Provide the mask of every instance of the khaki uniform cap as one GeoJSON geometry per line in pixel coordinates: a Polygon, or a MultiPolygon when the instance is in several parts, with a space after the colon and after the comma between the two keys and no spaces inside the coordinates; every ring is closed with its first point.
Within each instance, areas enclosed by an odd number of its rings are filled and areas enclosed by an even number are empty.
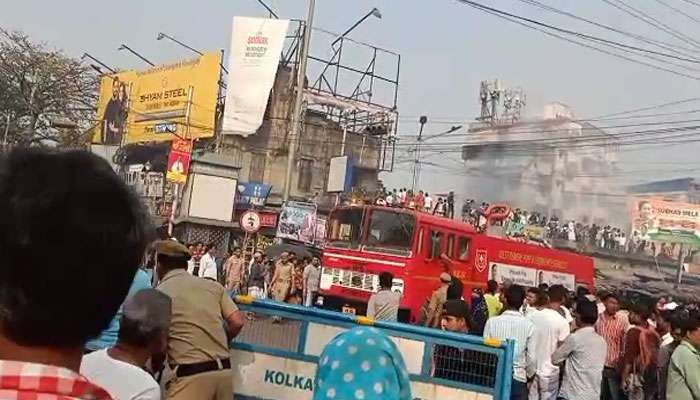
{"type": "Polygon", "coordinates": [[[176,241],[172,240],[159,240],[154,243],[153,246],[157,254],[159,254],[171,257],[180,257],[189,259],[191,258],[191,254],[187,247],[180,243],[176,241]]]}

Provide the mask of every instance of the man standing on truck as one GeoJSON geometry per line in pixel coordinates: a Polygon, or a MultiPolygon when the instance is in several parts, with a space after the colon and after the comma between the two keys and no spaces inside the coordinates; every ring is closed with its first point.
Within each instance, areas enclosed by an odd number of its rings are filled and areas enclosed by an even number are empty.
{"type": "Polygon", "coordinates": [[[442,273],[440,276],[441,286],[432,293],[428,307],[428,311],[425,326],[437,328],[440,326],[440,321],[441,313],[445,303],[447,302],[447,292],[452,280],[451,276],[447,273],[442,273]]]}
{"type": "Polygon", "coordinates": [[[402,296],[401,293],[395,292],[392,291],[393,281],[393,274],[388,272],[384,272],[379,275],[379,283],[380,287],[379,291],[371,296],[368,303],[367,313],[367,317],[382,321],[398,321],[398,312],[402,296]]]}

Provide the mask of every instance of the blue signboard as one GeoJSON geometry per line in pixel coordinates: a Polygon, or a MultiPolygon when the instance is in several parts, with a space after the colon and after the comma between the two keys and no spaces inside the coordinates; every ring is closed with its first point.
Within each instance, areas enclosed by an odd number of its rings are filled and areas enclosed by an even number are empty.
{"type": "Polygon", "coordinates": [[[272,186],[268,184],[256,182],[240,182],[238,186],[238,197],[237,204],[241,205],[256,206],[264,206],[269,195],[272,189],[272,186]]]}

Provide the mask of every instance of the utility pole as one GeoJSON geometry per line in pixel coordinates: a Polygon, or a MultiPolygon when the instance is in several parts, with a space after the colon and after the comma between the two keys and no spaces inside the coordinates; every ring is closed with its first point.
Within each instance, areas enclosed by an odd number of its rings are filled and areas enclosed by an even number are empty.
{"type": "Polygon", "coordinates": [[[422,116],[419,118],[420,128],[415,151],[415,156],[413,172],[412,187],[412,192],[416,193],[415,192],[416,188],[419,184],[420,174],[420,158],[422,135],[424,127],[427,122],[427,116],[422,116]]]}
{"type": "Polygon", "coordinates": [[[292,118],[292,128],[289,137],[289,142],[287,166],[284,184],[283,200],[288,201],[291,191],[292,173],[296,156],[296,150],[301,124],[303,120],[302,110],[307,63],[315,6],[315,0],[309,0],[308,5],[308,13],[304,30],[304,39],[302,45],[297,71],[296,94],[292,118]]]}

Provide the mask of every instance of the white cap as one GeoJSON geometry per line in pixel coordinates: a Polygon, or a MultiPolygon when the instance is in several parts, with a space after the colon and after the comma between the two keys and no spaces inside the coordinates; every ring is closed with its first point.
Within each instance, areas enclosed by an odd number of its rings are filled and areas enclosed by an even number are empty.
{"type": "Polygon", "coordinates": [[[670,302],[670,303],[665,304],[662,309],[665,310],[672,311],[679,307],[679,305],[678,304],[674,302],[670,302]]]}

